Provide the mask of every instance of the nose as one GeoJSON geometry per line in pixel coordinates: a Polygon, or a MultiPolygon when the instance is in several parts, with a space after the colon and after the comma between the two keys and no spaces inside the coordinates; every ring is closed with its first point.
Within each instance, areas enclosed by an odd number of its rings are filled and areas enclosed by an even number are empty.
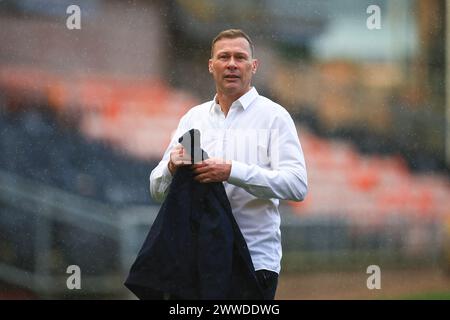
{"type": "Polygon", "coordinates": [[[227,68],[231,69],[235,69],[236,67],[236,62],[234,58],[235,57],[231,57],[228,61],[227,68]]]}

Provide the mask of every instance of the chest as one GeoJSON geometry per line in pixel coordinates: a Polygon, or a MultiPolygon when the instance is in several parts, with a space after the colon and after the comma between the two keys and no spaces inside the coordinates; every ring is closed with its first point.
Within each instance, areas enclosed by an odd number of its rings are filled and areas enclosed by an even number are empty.
{"type": "Polygon", "coordinates": [[[226,118],[215,115],[213,116],[199,118],[192,123],[192,128],[198,128],[201,132],[201,147],[212,157],[216,157],[228,160],[235,160],[244,162],[252,165],[252,163],[262,165],[268,164],[268,159],[271,134],[270,119],[257,114],[234,114],[230,112],[226,118]]]}

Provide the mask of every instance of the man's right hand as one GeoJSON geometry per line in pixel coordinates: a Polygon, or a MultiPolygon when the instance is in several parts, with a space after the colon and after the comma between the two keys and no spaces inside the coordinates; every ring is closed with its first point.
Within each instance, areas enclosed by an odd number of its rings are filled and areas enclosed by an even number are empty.
{"type": "Polygon", "coordinates": [[[185,150],[181,144],[177,144],[170,153],[170,159],[168,163],[168,168],[170,172],[173,176],[178,168],[182,166],[189,165],[191,165],[191,159],[190,155],[185,152],[185,150]]]}

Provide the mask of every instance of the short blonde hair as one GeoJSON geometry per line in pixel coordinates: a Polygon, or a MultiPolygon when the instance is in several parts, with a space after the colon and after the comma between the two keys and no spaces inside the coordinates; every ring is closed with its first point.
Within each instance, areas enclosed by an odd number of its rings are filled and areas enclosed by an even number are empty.
{"type": "Polygon", "coordinates": [[[212,40],[211,49],[211,59],[213,56],[214,46],[216,42],[222,39],[228,39],[243,38],[247,40],[250,46],[252,58],[254,54],[254,46],[252,41],[248,35],[243,31],[240,29],[228,29],[221,32],[212,40]]]}

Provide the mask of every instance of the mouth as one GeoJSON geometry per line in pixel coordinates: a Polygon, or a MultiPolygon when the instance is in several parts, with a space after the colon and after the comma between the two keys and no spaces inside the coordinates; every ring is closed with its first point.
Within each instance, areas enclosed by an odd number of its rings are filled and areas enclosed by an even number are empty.
{"type": "Polygon", "coordinates": [[[227,75],[225,75],[224,77],[225,79],[229,79],[231,80],[233,79],[237,79],[241,78],[237,75],[231,74],[227,75]]]}

